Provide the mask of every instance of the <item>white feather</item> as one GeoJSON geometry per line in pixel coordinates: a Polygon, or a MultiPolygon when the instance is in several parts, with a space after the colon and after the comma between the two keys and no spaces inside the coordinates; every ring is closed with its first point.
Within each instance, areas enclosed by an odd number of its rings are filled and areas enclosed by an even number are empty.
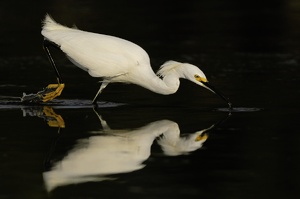
{"type": "Polygon", "coordinates": [[[129,71],[131,66],[137,65],[137,63],[149,64],[150,60],[148,54],[139,46],[133,43],[123,39],[111,36],[101,34],[97,34],[80,30],[79,29],[69,28],[57,23],[48,15],[46,15],[43,25],[42,34],[45,38],[59,45],[61,49],[75,65],[89,72],[90,75],[94,77],[113,77],[117,74],[125,74],[129,71]]]}
{"type": "Polygon", "coordinates": [[[160,68],[157,72],[157,75],[161,77],[165,77],[168,74],[173,71],[178,70],[178,67],[182,65],[182,63],[170,60],[170,61],[165,62],[160,68]]]}
{"type": "Polygon", "coordinates": [[[48,15],[46,15],[42,27],[42,35],[48,40],[58,45],[60,48],[75,65],[86,71],[93,77],[102,77],[106,83],[104,87],[101,86],[94,100],[95,100],[108,83],[115,82],[132,83],[143,87],[157,93],[165,95],[174,93],[178,90],[180,83],[179,78],[185,78],[201,86],[205,86],[200,81],[195,78],[199,76],[206,79],[204,73],[196,66],[186,63],[182,63],[174,61],[169,61],[163,64],[158,71],[156,75],[150,66],[150,59],[146,51],[139,46],[129,41],[119,38],[102,34],[98,34],[64,26],[56,22],[48,15]]]}

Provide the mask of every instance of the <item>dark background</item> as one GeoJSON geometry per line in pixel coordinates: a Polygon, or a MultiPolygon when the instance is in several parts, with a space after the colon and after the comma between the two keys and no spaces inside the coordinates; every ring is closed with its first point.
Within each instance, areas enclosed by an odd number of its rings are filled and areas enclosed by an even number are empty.
{"type": "MultiPolygon", "coordinates": [[[[62,187],[49,194],[45,191],[42,178],[44,157],[57,133],[57,129],[49,128],[41,118],[23,116],[20,106],[13,107],[1,98],[0,103],[0,198],[197,198],[299,198],[300,178],[299,96],[300,28],[300,2],[296,0],[251,0],[241,1],[237,0],[141,1],[98,1],[94,0],[78,1],[73,0],[59,1],[11,1],[2,0],[0,6],[0,96],[22,96],[23,92],[29,93],[38,91],[50,83],[55,83],[55,75],[42,48],[41,22],[47,12],[59,23],[70,26],[75,24],[79,29],[117,36],[131,41],[143,47],[149,54],[154,71],[168,59],[192,63],[202,69],[212,84],[230,98],[238,112],[233,112],[231,117],[212,132],[203,149],[188,156],[168,157],[161,155],[157,145],[153,145],[153,152],[144,169],[133,173],[117,175],[119,180],[96,183],[87,183],[62,187]]],[[[101,95],[101,100],[105,101],[126,103],[132,105],[121,108],[100,110],[102,114],[113,129],[136,128],[160,119],[169,119],[178,123],[182,133],[192,132],[209,126],[227,116],[226,112],[215,111],[227,107],[225,103],[213,94],[202,88],[183,80],[178,93],[168,96],[161,96],[134,85],[117,84],[108,86],[101,95]]],[[[97,129],[99,124],[91,108],[84,109],[75,106],[71,109],[56,108],[56,112],[62,116],[66,123],[58,149],[58,157],[63,157],[79,138],[88,137],[88,132],[97,129]]],[[[72,65],[61,52],[52,49],[53,56],[66,83],[66,87],[60,99],[91,100],[99,87],[98,80],[72,65]]]]}

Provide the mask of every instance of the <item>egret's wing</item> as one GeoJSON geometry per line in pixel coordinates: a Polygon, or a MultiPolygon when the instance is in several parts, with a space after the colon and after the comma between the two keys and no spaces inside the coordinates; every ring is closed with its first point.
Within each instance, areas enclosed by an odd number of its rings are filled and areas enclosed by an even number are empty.
{"type": "Polygon", "coordinates": [[[95,77],[113,77],[120,74],[124,74],[128,71],[129,65],[130,65],[125,57],[118,55],[110,53],[99,53],[98,51],[99,56],[91,54],[89,55],[85,54],[85,52],[81,51],[76,51],[76,48],[74,51],[68,50],[66,53],[66,49],[62,49],[67,55],[67,56],[72,63],[86,71],[92,76],[95,77]]]}
{"type": "Polygon", "coordinates": [[[59,45],[61,49],[75,65],[89,72],[90,75],[96,77],[110,77],[127,73],[133,67],[145,62],[150,65],[150,60],[148,54],[139,46],[133,43],[116,37],[92,33],[74,29],[66,28],[67,29],[47,31],[42,32],[45,37],[51,41],[59,45]]]}
{"type": "Polygon", "coordinates": [[[126,73],[130,64],[130,60],[128,56],[120,50],[120,44],[115,45],[111,39],[107,39],[100,35],[83,32],[83,34],[68,34],[68,35],[61,44],[61,50],[67,54],[67,55],[73,63],[83,69],[87,70],[91,76],[98,77],[108,77],[117,75],[115,74],[126,73]]]}

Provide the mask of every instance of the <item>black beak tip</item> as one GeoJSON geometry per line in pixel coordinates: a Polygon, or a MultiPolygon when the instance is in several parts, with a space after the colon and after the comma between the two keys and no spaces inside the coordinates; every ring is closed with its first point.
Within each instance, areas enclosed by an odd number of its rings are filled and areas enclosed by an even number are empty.
{"type": "Polygon", "coordinates": [[[228,102],[229,110],[232,110],[233,109],[232,104],[229,100],[228,98],[228,102]]]}
{"type": "Polygon", "coordinates": [[[229,100],[229,98],[226,98],[222,93],[218,91],[211,85],[207,82],[202,82],[203,84],[213,92],[220,97],[225,101],[226,101],[229,107],[229,110],[232,110],[232,104],[229,100]]]}

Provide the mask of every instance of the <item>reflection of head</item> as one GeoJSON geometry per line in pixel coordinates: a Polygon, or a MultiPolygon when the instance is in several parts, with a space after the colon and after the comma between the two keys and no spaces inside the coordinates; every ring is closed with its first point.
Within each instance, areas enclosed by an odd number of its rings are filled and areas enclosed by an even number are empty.
{"type": "Polygon", "coordinates": [[[169,156],[175,156],[179,155],[188,154],[188,153],[196,150],[202,147],[203,143],[207,140],[208,136],[203,132],[205,131],[199,131],[189,135],[182,137],[179,136],[181,135],[174,133],[166,133],[158,140],[158,144],[161,146],[164,153],[169,156]]]}

